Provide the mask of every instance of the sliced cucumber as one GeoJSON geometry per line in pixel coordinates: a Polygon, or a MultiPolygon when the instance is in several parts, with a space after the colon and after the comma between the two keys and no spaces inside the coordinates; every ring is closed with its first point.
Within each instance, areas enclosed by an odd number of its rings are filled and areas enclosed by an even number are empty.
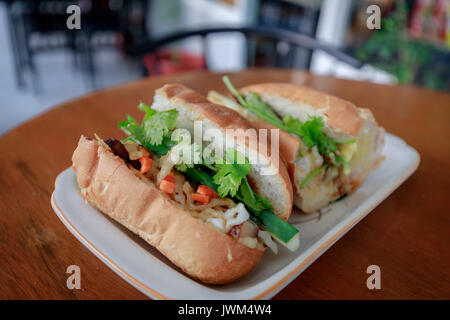
{"type": "Polygon", "coordinates": [[[278,217],[270,211],[266,210],[257,215],[257,219],[253,220],[258,224],[265,230],[271,234],[275,239],[290,250],[294,251],[298,249],[300,243],[299,238],[299,231],[294,227],[287,222],[278,217]]]}

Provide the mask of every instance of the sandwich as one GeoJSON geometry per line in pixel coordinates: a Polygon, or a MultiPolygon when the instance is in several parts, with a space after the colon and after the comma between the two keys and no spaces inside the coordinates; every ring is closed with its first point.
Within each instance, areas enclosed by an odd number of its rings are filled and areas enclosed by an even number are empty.
{"type": "Polygon", "coordinates": [[[294,190],[294,205],[305,213],[311,213],[321,209],[330,203],[341,199],[357,189],[382,160],[381,154],[384,143],[384,129],[378,126],[370,110],[356,107],[352,103],[331,95],[317,91],[308,87],[287,83],[269,83],[250,85],[237,90],[234,86],[226,75],[223,80],[233,97],[226,96],[211,90],[207,96],[210,101],[226,106],[245,117],[257,128],[280,128],[280,152],[287,165],[294,190]]]}
{"type": "Polygon", "coordinates": [[[127,134],[124,139],[81,137],[72,158],[73,166],[82,197],[106,215],[140,236],[191,277],[208,284],[225,284],[240,278],[254,268],[267,248],[277,253],[279,243],[294,251],[299,247],[298,231],[286,221],[291,213],[293,196],[287,168],[269,152],[262,152],[239,133],[253,128],[250,123],[236,112],[225,107],[211,103],[204,97],[183,85],[168,84],[156,90],[152,106],[141,102],[138,107],[144,113],[141,124],[129,115],[118,127],[127,134]],[[214,140],[196,139],[195,132],[197,128],[214,132],[214,140]],[[231,144],[220,144],[215,141],[220,134],[231,144]],[[277,169],[268,174],[263,173],[266,168],[277,169]],[[261,160],[257,162],[249,161],[256,155],[261,160]],[[237,134],[232,135],[233,130],[238,130],[237,134]]]}

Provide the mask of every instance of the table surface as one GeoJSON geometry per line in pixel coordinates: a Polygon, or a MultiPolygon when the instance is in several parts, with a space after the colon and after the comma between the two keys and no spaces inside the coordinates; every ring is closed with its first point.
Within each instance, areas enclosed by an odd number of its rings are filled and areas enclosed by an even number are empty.
{"type": "MultiPolygon", "coordinates": [[[[357,105],[371,109],[379,123],[389,132],[402,138],[421,153],[421,162],[417,171],[391,195],[275,297],[275,299],[359,299],[390,298],[397,299],[450,298],[450,94],[413,87],[380,85],[311,75],[305,72],[267,69],[255,69],[231,75],[232,82],[237,86],[261,82],[293,82],[307,85],[352,101],[357,105]],[[381,290],[368,290],[366,286],[367,275],[366,270],[369,265],[378,265],[381,269],[381,290]]],[[[220,75],[206,72],[197,72],[165,77],[150,78],[97,92],[63,104],[5,134],[0,141],[0,299],[144,299],[144,295],[123,280],[99,260],[71,234],[53,212],[50,201],[56,175],[71,165],[71,156],[80,134],[123,137],[116,125],[126,113],[139,117],[136,107],[140,100],[151,103],[154,90],[166,83],[180,82],[204,94],[210,89],[225,92],[220,75]],[[74,264],[81,267],[81,290],[70,290],[66,288],[67,267],[74,264]]]]}

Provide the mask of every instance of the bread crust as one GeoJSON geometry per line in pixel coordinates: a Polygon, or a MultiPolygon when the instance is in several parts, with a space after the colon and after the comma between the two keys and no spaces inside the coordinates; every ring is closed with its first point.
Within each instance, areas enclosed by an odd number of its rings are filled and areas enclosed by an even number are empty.
{"type": "MultiPolygon", "coordinates": [[[[224,106],[212,103],[203,96],[196,92],[180,84],[167,84],[155,91],[155,97],[162,96],[169,101],[181,107],[186,108],[196,113],[198,119],[207,119],[223,130],[230,129],[241,129],[245,131],[249,129],[256,129],[251,123],[237,112],[224,106]]],[[[274,205],[274,213],[282,219],[287,220],[292,212],[293,195],[292,186],[286,164],[280,156],[280,152],[276,154],[271,154],[270,139],[265,154],[271,164],[277,167],[278,173],[272,176],[283,187],[276,196],[283,204],[279,206],[274,205]],[[278,161],[275,161],[275,157],[278,157],[278,161]]],[[[262,179],[255,177],[250,172],[249,176],[255,183],[255,191],[261,195],[272,200],[269,195],[263,192],[267,187],[262,179]]],[[[253,149],[249,142],[245,137],[239,136],[236,138],[237,144],[245,145],[249,149],[253,149]]],[[[259,143],[258,142],[255,151],[259,152],[259,143]]],[[[153,108],[159,108],[154,103],[153,108]]]]}
{"type": "Polygon", "coordinates": [[[241,91],[245,94],[249,92],[254,92],[260,95],[273,95],[288,99],[294,102],[300,102],[308,105],[316,109],[326,117],[327,124],[331,129],[340,130],[350,135],[355,135],[365,125],[365,119],[361,117],[359,109],[355,105],[350,102],[329,94],[324,93],[305,86],[289,83],[265,83],[261,84],[250,85],[242,88],[241,91]]]}
{"type": "Polygon", "coordinates": [[[153,184],[146,182],[130,169],[125,162],[103,146],[99,146],[97,141],[81,136],[77,147],[72,158],[73,166],[82,195],[89,203],[142,238],[157,249],[176,265],[193,278],[209,284],[223,284],[231,282],[244,275],[254,268],[261,258],[265,250],[258,248],[249,248],[231,237],[217,230],[193,216],[174,202],[153,184]]]}

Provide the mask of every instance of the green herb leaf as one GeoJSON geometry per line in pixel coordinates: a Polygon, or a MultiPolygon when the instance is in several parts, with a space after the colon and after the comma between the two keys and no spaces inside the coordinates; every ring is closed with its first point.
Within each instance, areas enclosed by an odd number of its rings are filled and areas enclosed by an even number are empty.
{"type": "Polygon", "coordinates": [[[182,141],[177,144],[171,149],[171,156],[175,157],[173,161],[177,161],[175,162],[183,173],[186,169],[184,168],[192,168],[196,164],[201,164],[201,147],[195,143],[189,144],[182,141]]]}
{"type": "Polygon", "coordinates": [[[172,130],[174,129],[177,123],[178,113],[177,109],[166,110],[168,111],[157,112],[149,116],[146,120],[144,117],[143,126],[144,131],[147,141],[152,144],[157,145],[162,144],[163,138],[166,135],[172,130]]]}
{"type": "Polygon", "coordinates": [[[270,123],[278,127],[278,126],[282,125],[282,121],[280,119],[268,105],[262,101],[262,99],[255,93],[251,92],[246,95],[246,100],[249,110],[255,114],[261,117],[270,123]]]}
{"type": "Polygon", "coordinates": [[[247,109],[262,119],[278,127],[282,126],[283,124],[279,117],[278,117],[268,105],[263,102],[259,96],[255,93],[250,92],[245,99],[242,96],[239,92],[233,85],[228,77],[224,75],[223,80],[225,84],[229,90],[236,98],[241,105],[243,107],[247,109]]]}
{"type": "Polygon", "coordinates": [[[236,97],[239,102],[243,107],[247,108],[247,103],[246,101],[239,92],[234,86],[231,82],[228,76],[223,76],[223,78],[222,79],[229,91],[236,97]]]}
{"type": "Polygon", "coordinates": [[[344,174],[348,174],[352,171],[351,170],[350,166],[347,160],[341,155],[337,155],[335,159],[339,167],[342,166],[343,166],[344,170],[343,169],[344,174]]]}
{"type": "Polygon", "coordinates": [[[323,131],[324,124],[322,118],[317,116],[315,117],[310,117],[306,122],[302,123],[298,120],[293,118],[290,116],[285,116],[283,119],[285,126],[288,130],[290,132],[300,136],[307,147],[311,148],[316,145],[320,154],[327,155],[330,153],[335,153],[337,150],[337,146],[335,141],[329,138],[325,135],[323,131]]]}
{"type": "Polygon", "coordinates": [[[130,139],[134,139],[134,141],[141,144],[149,150],[159,156],[165,155],[170,149],[171,143],[170,139],[164,138],[162,144],[158,145],[154,145],[149,142],[147,138],[144,130],[140,124],[132,117],[129,115],[127,115],[127,119],[119,123],[119,128],[123,131],[128,135],[130,139]]]}
{"type": "Polygon", "coordinates": [[[259,196],[254,193],[249,184],[247,179],[243,179],[238,192],[236,196],[239,200],[246,204],[250,209],[257,213],[267,209],[272,210],[273,208],[269,200],[265,198],[259,196]]]}
{"type": "Polygon", "coordinates": [[[284,129],[289,132],[294,134],[302,138],[302,140],[308,148],[311,148],[316,143],[310,139],[308,139],[308,135],[304,133],[303,124],[301,121],[296,119],[289,115],[283,117],[284,129]]]}
{"type": "Polygon", "coordinates": [[[178,164],[174,166],[177,171],[182,172],[187,172],[185,171],[189,168],[191,168],[194,166],[188,167],[188,165],[184,164],[178,164]]]}
{"type": "Polygon", "coordinates": [[[321,167],[316,169],[310,172],[302,182],[299,188],[301,189],[302,188],[314,177],[326,169],[326,167],[324,166],[321,167]]]}
{"type": "Polygon", "coordinates": [[[249,161],[234,149],[228,149],[226,152],[226,158],[224,164],[216,164],[215,166],[219,169],[214,176],[214,182],[219,185],[218,189],[218,193],[221,198],[225,197],[228,195],[234,197],[239,189],[240,186],[243,179],[246,179],[247,174],[250,172],[251,168],[249,161]]]}
{"type": "Polygon", "coordinates": [[[138,104],[138,109],[146,113],[143,120],[144,122],[149,117],[157,113],[158,112],[152,109],[148,105],[141,101],[139,105],[138,104]]]}

